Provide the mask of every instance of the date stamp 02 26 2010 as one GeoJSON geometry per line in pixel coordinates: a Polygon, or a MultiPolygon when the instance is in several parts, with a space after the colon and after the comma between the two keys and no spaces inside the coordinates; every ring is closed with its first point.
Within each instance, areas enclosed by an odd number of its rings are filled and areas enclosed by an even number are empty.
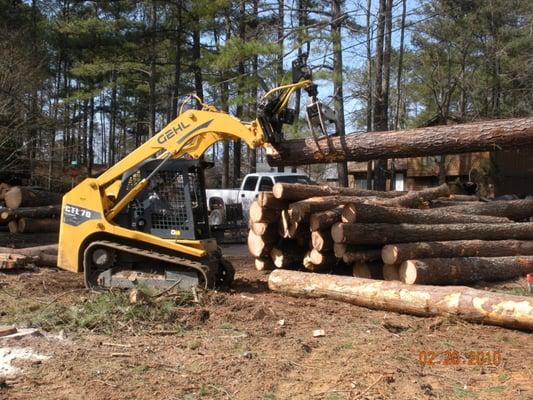
{"type": "Polygon", "coordinates": [[[418,355],[418,360],[421,366],[427,366],[444,365],[457,366],[461,365],[472,366],[499,366],[502,362],[502,354],[498,351],[472,351],[462,354],[458,351],[420,351],[418,355]]]}

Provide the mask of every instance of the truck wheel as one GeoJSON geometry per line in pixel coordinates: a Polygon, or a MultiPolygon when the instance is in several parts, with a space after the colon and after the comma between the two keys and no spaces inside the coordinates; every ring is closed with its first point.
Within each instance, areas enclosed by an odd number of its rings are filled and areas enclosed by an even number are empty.
{"type": "Polygon", "coordinates": [[[209,215],[209,224],[212,226],[218,225],[222,225],[225,221],[225,214],[223,209],[219,208],[211,210],[211,211],[209,215]]]}

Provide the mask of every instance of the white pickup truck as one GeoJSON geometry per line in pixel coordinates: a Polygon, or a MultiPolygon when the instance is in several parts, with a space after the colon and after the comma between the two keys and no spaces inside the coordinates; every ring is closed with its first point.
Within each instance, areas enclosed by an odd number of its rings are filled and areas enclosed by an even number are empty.
{"type": "Polygon", "coordinates": [[[209,216],[209,221],[211,226],[222,225],[235,218],[230,218],[226,214],[232,207],[227,206],[242,204],[242,215],[247,222],[248,218],[249,210],[251,204],[258,196],[259,192],[271,191],[274,184],[279,182],[288,183],[297,183],[308,184],[312,182],[307,175],[299,173],[290,173],[272,172],[270,173],[254,173],[246,175],[239,189],[207,189],[206,194],[209,216]]]}

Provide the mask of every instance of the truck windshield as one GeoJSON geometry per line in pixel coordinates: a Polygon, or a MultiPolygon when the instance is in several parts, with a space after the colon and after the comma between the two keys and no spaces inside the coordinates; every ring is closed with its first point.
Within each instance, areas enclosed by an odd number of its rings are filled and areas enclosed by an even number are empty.
{"type": "Polygon", "coordinates": [[[289,175],[287,176],[276,176],[275,178],[276,182],[289,183],[312,184],[310,178],[304,175],[289,175]]]}

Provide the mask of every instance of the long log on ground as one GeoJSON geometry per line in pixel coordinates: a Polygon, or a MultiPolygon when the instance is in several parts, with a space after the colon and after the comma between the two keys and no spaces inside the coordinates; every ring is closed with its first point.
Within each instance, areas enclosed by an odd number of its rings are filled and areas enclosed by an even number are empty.
{"type": "Polygon", "coordinates": [[[456,223],[508,223],[512,222],[508,218],[479,215],[475,215],[452,213],[445,210],[423,210],[393,207],[386,207],[377,205],[358,203],[349,203],[344,206],[342,213],[342,222],[349,223],[390,223],[433,224],[456,223]]]}
{"type": "Polygon", "coordinates": [[[515,221],[525,220],[533,216],[533,199],[526,199],[522,200],[494,201],[489,202],[468,204],[464,205],[456,205],[444,208],[446,211],[450,212],[466,214],[483,215],[506,217],[515,221]]]}
{"type": "Polygon", "coordinates": [[[55,219],[46,218],[40,219],[22,218],[18,220],[18,231],[21,233],[26,233],[49,232],[58,232],[60,224],[59,220],[55,219]]]}
{"type": "Polygon", "coordinates": [[[257,197],[257,201],[260,207],[280,210],[288,207],[288,202],[276,198],[273,193],[265,192],[260,192],[257,197]]]}
{"type": "Polygon", "coordinates": [[[352,276],[357,277],[371,279],[383,279],[383,264],[380,262],[375,262],[371,263],[367,262],[357,262],[352,265],[352,276]]]}
{"type": "Polygon", "coordinates": [[[0,220],[5,221],[10,221],[15,219],[24,218],[49,218],[61,215],[61,205],[49,205],[51,206],[31,207],[23,207],[15,209],[5,208],[0,211],[0,220]]]}
{"type": "Polygon", "coordinates": [[[268,257],[273,244],[276,241],[277,237],[262,236],[256,235],[251,229],[248,234],[247,244],[249,251],[251,255],[257,258],[264,258],[268,257]]]}
{"type": "Polygon", "coordinates": [[[463,284],[482,281],[498,281],[512,279],[533,272],[533,256],[515,256],[513,257],[471,257],[449,258],[432,258],[416,260],[408,260],[402,263],[399,270],[400,281],[409,284],[463,284]]]}
{"type": "Polygon", "coordinates": [[[395,224],[350,224],[338,223],[332,226],[332,237],[335,242],[353,244],[382,244],[430,241],[469,240],[475,239],[490,240],[518,239],[523,240],[533,240],[533,223],[484,224],[437,224],[433,225],[395,224]]]}
{"type": "Polygon", "coordinates": [[[398,281],[400,280],[399,273],[399,265],[395,264],[384,264],[383,267],[383,278],[388,281],[398,281]]]}
{"type": "Polygon", "coordinates": [[[478,290],[461,286],[436,286],[418,285],[414,286],[392,281],[389,282],[342,276],[318,274],[286,270],[275,270],[270,274],[268,284],[271,290],[293,296],[316,298],[326,298],[350,303],[369,308],[421,316],[454,315],[468,321],[531,331],[533,327],[533,298],[478,290]]]}
{"type": "Polygon", "coordinates": [[[56,205],[61,203],[62,195],[57,193],[41,190],[36,190],[21,186],[16,186],[7,191],[4,196],[6,207],[13,209],[21,207],[35,207],[51,205],[56,205]]]}
{"type": "Polygon", "coordinates": [[[379,203],[386,206],[393,207],[398,207],[417,208],[425,202],[431,200],[441,197],[445,197],[449,196],[450,192],[449,186],[447,184],[443,184],[437,187],[428,188],[418,191],[411,191],[406,194],[392,199],[388,199],[380,200],[379,203]]]}
{"type": "Polygon", "coordinates": [[[341,221],[341,217],[343,208],[344,207],[341,206],[328,210],[311,214],[309,219],[310,231],[317,231],[331,228],[334,223],[341,221]]]}
{"type": "Polygon", "coordinates": [[[385,245],[382,250],[381,255],[384,262],[390,264],[400,264],[407,260],[431,258],[475,257],[497,257],[527,255],[533,255],[533,241],[509,240],[490,241],[476,240],[460,240],[458,241],[422,242],[395,244],[385,245]]]}
{"type": "Polygon", "coordinates": [[[58,244],[53,244],[49,245],[46,245],[30,247],[20,248],[0,247],[0,253],[15,253],[24,255],[32,257],[32,256],[36,256],[42,253],[53,255],[57,255],[58,251],[58,244]]]}
{"type": "Polygon", "coordinates": [[[318,163],[326,163],[350,161],[366,161],[385,158],[402,158],[487,151],[516,148],[533,144],[533,117],[487,121],[457,125],[447,125],[396,131],[370,132],[353,134],[340,137],[334,137],[322,138],[317,141],[313,138],[284,141],[277,145],[275,149],[269,149],[268,162],[271,166],[289,166],[318,163]]]}
{"type": "Polygon", "coordinates": [[[275,267],[278,268],[288,268],[302,265],[302,262],[306,252],[304,247],[296,247],[294,242],[285,242],[278,246],[273,247],[270,253],[271,258],[275,267]]]}
{"type": "Polygon", "coordinates": [[[288,183],[279,183],[274,184],[272,193],[276,198],[291,202],[294,202],[307,199],[313,197],[336,196],[339,195],[344,196],[367,197],[371,197],[394,198],[405,194],[405,192],[392,191],[386,192],[362,189],[339,187],[332,187],[325,185],[311,185],[288,183]]]}
{"type": "Polygon", "coordinates": [[[269,271],[275,269],[275,267],[271,258],[255,258],[255,266],[256,270],[261,271],[269,271]]]}
{"type": "Polygon", "coordinates": [[[315,231],[311,232],[311,240],[313,248],[320,252],[328,251],[333,249],[333,241],[331,235],[331,230],[325,230],[323,231],[315,231]]]}
{"type": "Polygon", "coordinates": [[[361,263],[378,260],[381,260],[382,253],[382,249],[369,249],[367,250],[361,250],[352,252],[348,251],[343,254],[342,257],[343,260],[346,264],[361,263]]]}
{"type": "Polygon", "coordinates": [[[249,218],[251,222],[264,222],[269,223],[277,221],[279,217],[279,210],[263,207],[261,207],[257,201],[253,201],[250,207],[249,214],[249,218]]]}

